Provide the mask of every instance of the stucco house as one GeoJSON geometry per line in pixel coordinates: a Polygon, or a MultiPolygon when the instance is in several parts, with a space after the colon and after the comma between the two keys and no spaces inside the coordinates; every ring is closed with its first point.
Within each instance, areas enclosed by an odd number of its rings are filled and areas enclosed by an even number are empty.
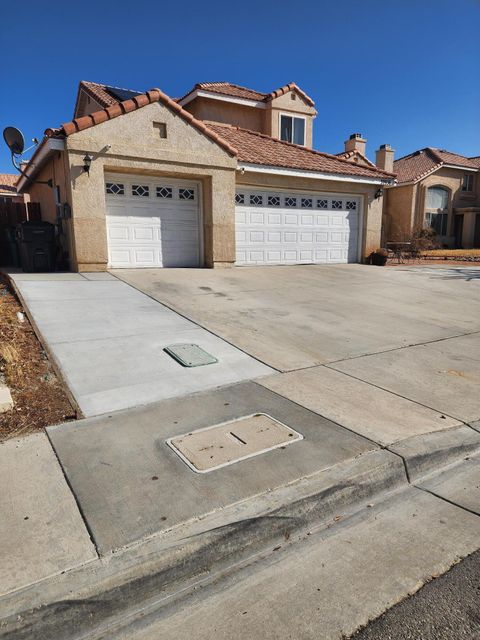
{"type": "Polygon", "coordinates": [[[18,181],[19,176],[16,174],[0,174],[0,204],[5,204],[9,202],[14,202],[23,201],[22,197],[18,195],[16,186],[18,181]]]}
{"type": "Polygon", "coordinates": [[[381,165],[395,171],[398,185],[386,188],[384,197],[385,213],[385,236],[388,241],[408,241],[414,232],[422,228],[431,227],[435,230],[440,244],[450,248],[467,248],[480,247],[480,157],[469,158],[449,151],[432,148],[420,149],[393,162],[393,150],[385,145],[384,153],[388,158],[387,164],[381,165]]]}
{"type": "Polygon", "coordinates": [[[364,157],[364,140],[358,133],[351,136],[339,157],[312,149],[312,134],[316,111],[312,99],[293,82],[267,94],[224,82],[197,84],[181,98],[173,99],[157,88],[143,93],[87,82],[80,83],[72,121],[48,130],[19,180],[19,190],[41,203],[43,219],[57,224],[57,237],[71,270],[101,271],[107,268],[176,267],[358,262],[380,245],[384,186],[394,184],[393,172],[376,167],[364,157]],[[53,189],[34,181],[53,179],[53,189]]]}

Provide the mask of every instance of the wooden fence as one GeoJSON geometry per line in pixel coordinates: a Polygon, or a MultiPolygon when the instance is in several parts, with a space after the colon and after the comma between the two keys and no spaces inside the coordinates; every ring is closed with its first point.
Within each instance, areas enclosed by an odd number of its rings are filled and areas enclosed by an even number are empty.
{"type": "Polygon", "coordinates": [[[24,203],[7,201],[8,202],[0,202],[0,266],[12,266],[16,264],[18,257],[14,239],[15,237],[14,231],[17,224],[26,221],[41,221],[41,211],[40,204],[35,202],[24,203]]]}

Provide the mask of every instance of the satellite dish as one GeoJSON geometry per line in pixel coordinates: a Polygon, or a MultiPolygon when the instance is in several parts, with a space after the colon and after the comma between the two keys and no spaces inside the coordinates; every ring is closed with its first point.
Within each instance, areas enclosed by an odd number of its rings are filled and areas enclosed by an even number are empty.
{"type": "Polygon", "coordinates": [[[12,154],[19,155],[23,153],[25,145],[24,137],[20,130],[14,127],[6,127],[3,132],[4,139],[12,154]]]}

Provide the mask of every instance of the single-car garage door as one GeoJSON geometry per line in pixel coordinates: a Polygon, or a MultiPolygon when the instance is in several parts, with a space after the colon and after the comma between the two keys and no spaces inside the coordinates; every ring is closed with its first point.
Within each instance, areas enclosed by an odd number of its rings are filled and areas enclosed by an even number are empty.
{"type": "Polygon", "coordinates": [[[114,174],[105,177],[108,253],[110,267],[123,268],[152,267],[199,267],[202,261],[201,240],[201,229],[199,187],[197,183],[165,179],[154,179],[149,176],[137,176],[114,174]]]}
{"type": "Polygon", "coordinates": [[[334,263],[358,262],[359,257],[359,227],[360,199],[356,197],[330,194],[305,194],[294,192],[262,191],[243,189],[238,189],[236,195],[236,265],[334,263]]]}

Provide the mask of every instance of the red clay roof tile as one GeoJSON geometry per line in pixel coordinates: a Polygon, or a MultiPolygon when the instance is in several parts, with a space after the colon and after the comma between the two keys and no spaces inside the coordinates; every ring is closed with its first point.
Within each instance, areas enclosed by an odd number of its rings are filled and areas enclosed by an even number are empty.
{"type": "Polygon", "coordinates": [[[237,156],[237,150],[213,131],[198,120],[176,103],[159,89],[152,89],[146,93],[116,104],[110,106],[98,112],[72,120],[71,122],[65,123],[58,129],[50,128],[45,131],[46,137],[65,137],[105,121],[107,119],[112,119],[131,111],[131,101],[135,106],[135,110],[142,107],[155,102],[160,102],[176,113],[186,121],[199,130],[233,156],[237,156]]]}
{"type": "Polygon", "coordinates": [[[18,181],[19,176],[15,174],[0,174],[0,193],[9,194],[15,194],[17,190],[16,189],[16,185],[18,181]]]}
{"type": "Polygon", "coordinates": [[[470,158],[451,152],[428,147],[417,151],[394,161],[394,170],[397,174],[398,183],[415,182],[419,180],[445,164],[468,168],[479,168],[479,163],[474,158],[470,158]]]}
{"type": "Polygon", "coordinates": [[[239,161],[254,164],[289,168],[333,174],[359,176],[381,179],[393,178],[394,174],[383,171],[375,167],[358,165],[335,156],[272,138],[263,134],[230,125],[208,122],[207,126],[237,149],[239,161]]]}

